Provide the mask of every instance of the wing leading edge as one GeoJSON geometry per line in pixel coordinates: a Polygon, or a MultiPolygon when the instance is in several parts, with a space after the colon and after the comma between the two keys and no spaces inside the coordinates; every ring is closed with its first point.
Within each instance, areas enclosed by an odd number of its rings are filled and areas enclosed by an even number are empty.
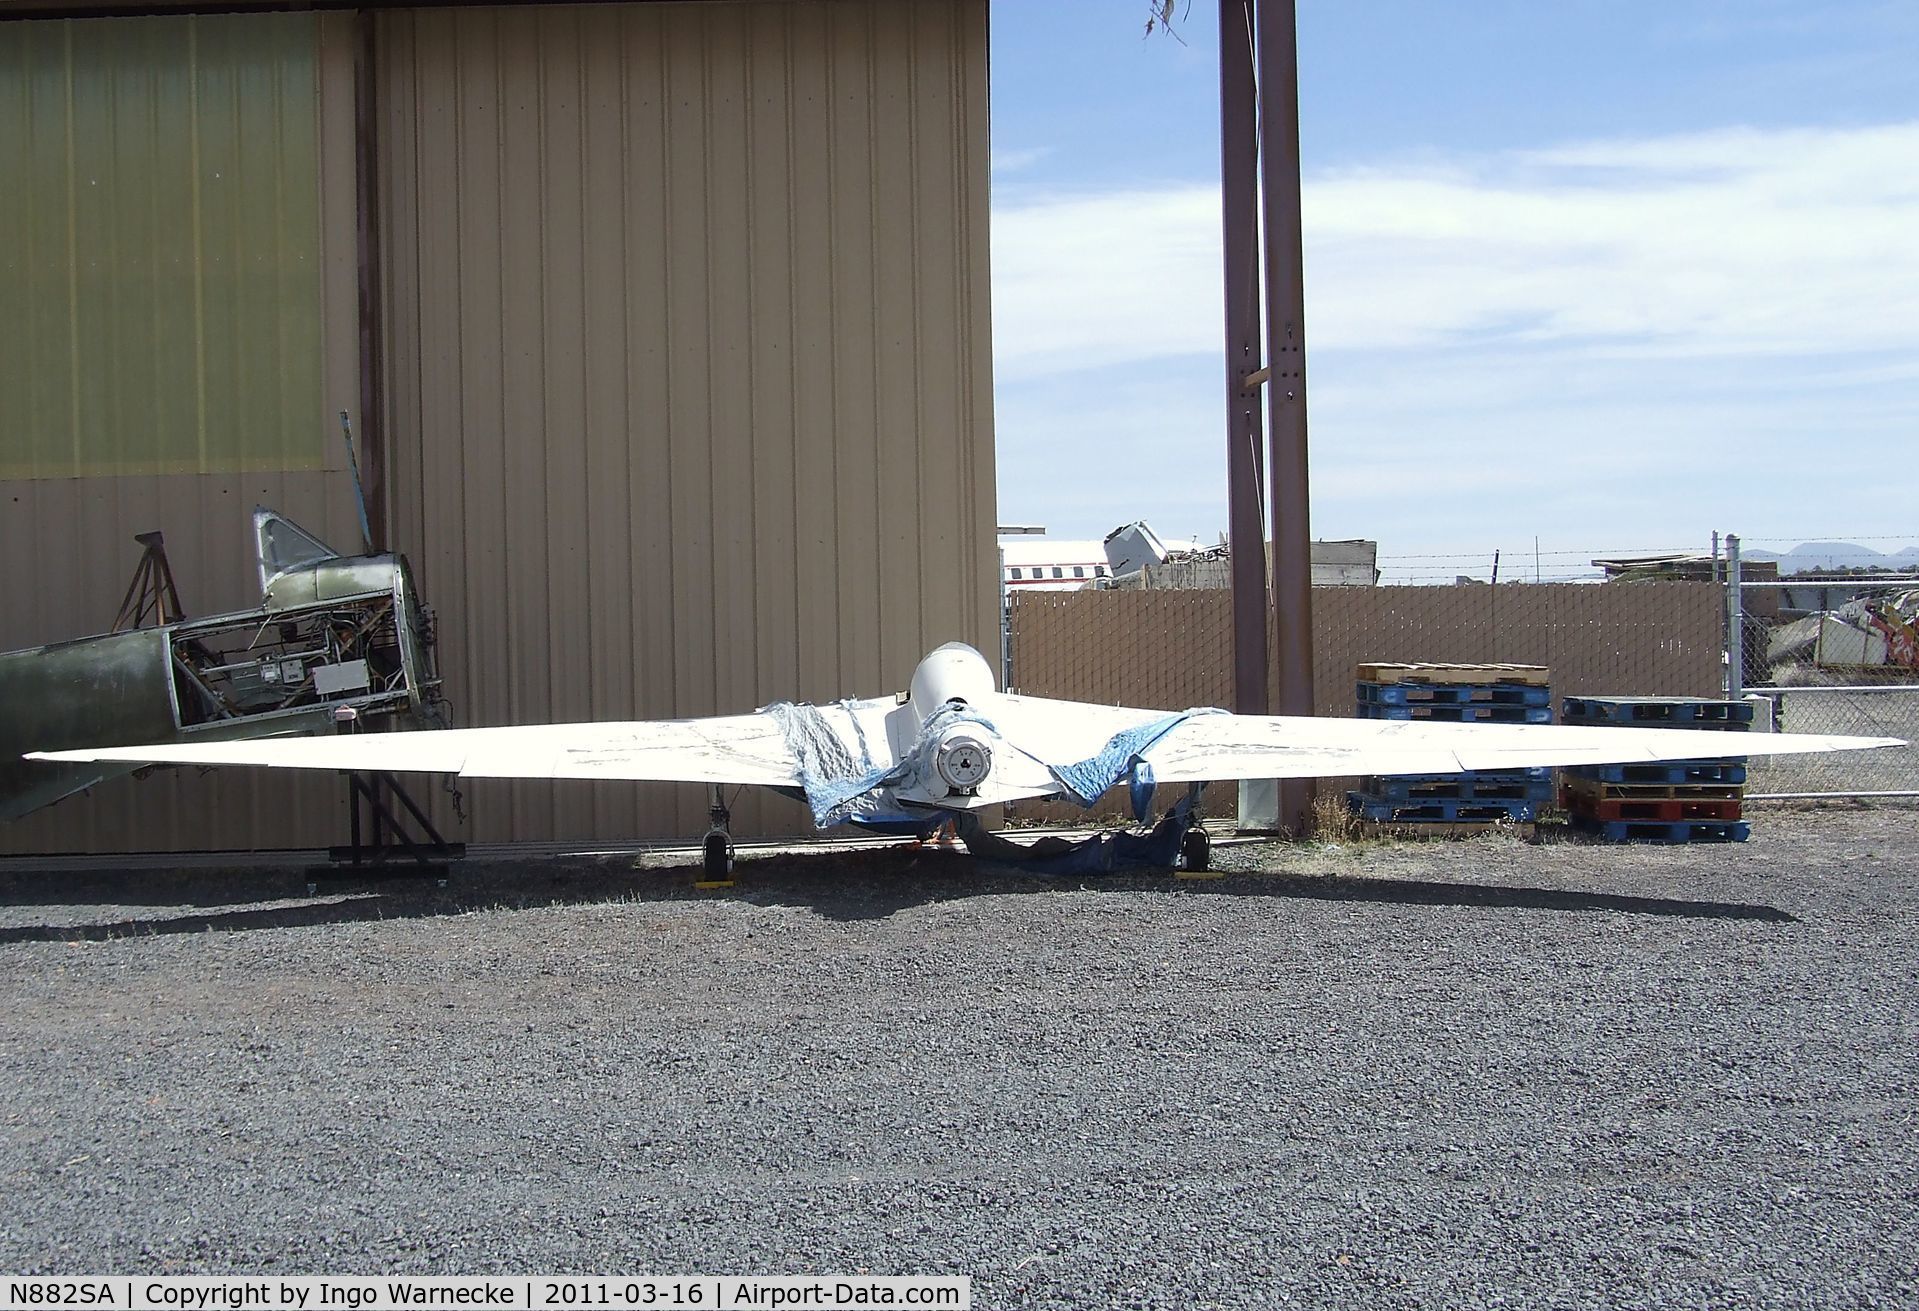
{"type": "Polygon", "coordinates": [[[779,730],[769,717],[754,714],[704,719],[622,723],[592,723],[261,739],[30,753],[32,759],[100,761],[456,774],[472,778],[531,778],[660,781],[791,786],[798,781],[794,761],[779,730]]]}
{"type": "MultiPolygon", "coordinates": [[[[773,714],[757,713],[716,718],[461,729],[85,749],[29,754],[30,759],[440,773],[472,777],[666,781],[802,788],[809,782],[791,740],[773,714]]],[[[1185,718],[1137,753],[1160,783],[1266,778],[1409,774],[1803,753],[1900,745],[1896,739],[1787,734],[1729,734],[1683,730],[1466,724],[1203,713],[1185,718]]],[[[1011,751],[994,761],[990,801],[1012,800],[1060,792],[1056,770],[1096,755],[1117,736],[1167,718],[1164,712],[999,694],[979,708],[1011,751]]],[[[910,755],[916,741],[893,697],[817,707],[821,722],[865,768],[885,770],[910,755]]]]}
{"type": "Polygon", "coordinates": [[[1304,717],[1209,715],[1186,719],[1141,754],[1159,782],[1436,773],[1795,754],[1903,745],[1898,739],[1811,735],[1549,725],[1492,725],[1304,717]]]}

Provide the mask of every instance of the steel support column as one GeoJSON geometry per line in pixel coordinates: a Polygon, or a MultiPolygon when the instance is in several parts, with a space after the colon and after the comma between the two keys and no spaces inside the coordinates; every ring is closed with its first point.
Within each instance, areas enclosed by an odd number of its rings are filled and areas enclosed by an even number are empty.
{"type": "Polygon", "coordinates": [[[1263,500],[1262,426],[1258,383],[1250,378],[1262,367],[1258,259],[1258,138],[1251,0],[1219,0],[1222,175],[1229,514],[1233,629],[1234,711],[1244,714],[1268,713],[1267,581],[1263,500]]]}
{"type": "Polygon", "coordinates": [[[359,355],[359,413],[356,428],[369,529],[373,550],[390,550],[386,509],[388,464],[384,415],[379,200],[377,143],[379,139],[377,86],[376,15],[363,9],[356,16],[354,67],[358,349],[359,355]]]}
{"type": "MultiPolygon", "coordinates": [[[[1270,450],[1267,469],[1273,539],[1272,584],[1277,714],[1306,716],[1314,712],[1306,378],[1298,79],[1295,0],[1255,0],[1258,80],[1260,105],[1259,138],[1264,229],[1265,310],[1270,372],[1267,397],[1270,450]]],[[[1313,799],[1312,780],[1284,780],[1279,795],[1279,824],[1298,836],[1309,832],[1313,799]]]]}

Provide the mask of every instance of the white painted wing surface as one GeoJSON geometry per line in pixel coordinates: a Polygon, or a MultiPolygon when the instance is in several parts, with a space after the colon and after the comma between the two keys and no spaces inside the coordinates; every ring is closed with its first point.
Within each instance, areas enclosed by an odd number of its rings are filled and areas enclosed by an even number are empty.
{"type": "Polygon", "coordinates": [[[1187,719],[1142,753],[1160,783],[1210,780],[1444,773],[1487,770],[1725,758],[1819,752],[1902,745],[1897,739],[1791,734],[1547,725],[1466,724],[1318,717],[1208,715],[1187,719]]]}
{"type": "Polygon", "coordinates": [[[989,705],[981,707],[1003,739],[1054,764],[1066,764],[1093,757],[1116,733],[1167,718],[1172,712],[1003,693],[995,696],[989,705]]]}
{"type": "Polygon", "coordinates": [[[1052,767],[1071,765],[1097,755],[1116,734],[1168,718],[1168,712],[1000,693],[979,709],[986,714],[1003,742],[1014,750],[995,753],[992,772],[981,791],[982,801],[1003,802],[1058,793],[1059,781],[1053,776],[1052,767]]]}
{"type": "MultiPolygon", "coordinates": [[[[467,777],[638,780],[790,786],[797,782],[796,764],[775,721],[757,714],[672,721],[609,722],[257,739],[222,742],[186,742],[28,754],[33,759],[101,761],[457,774],[467,777]]],[[[846,712],[829,707],[829,720],[851,721],[846,712]]]]}
{"type": "MultiPolygon", "coordinates": [[[[774,717],[758,713],[703,719],[590,723],[260,739],[28,753],[34,759],[441,773],[475,777],[673,781],[790,787],[802,785],[799,763],[774,717]]],[[[1786,754],[1900,745],[1896,739],[1594,727],[1462,724],[1307,717],[1263,717],[1210,714],[1186,719],[1142,753],[1161,783],[1230,779],[1443,773],[1479,770],[1786,754]]],[[[993,801],[1048,794],[1058,789],[1048,769],[1093,757],[1115,734],[1163,719],[1168,712],[1001,694],[982,708],[1012,751],[993,762],[993,801]]],[[[821,718],[853,760],[887,767],[913,745],[906,715],[890,697],[818,707],[821,718]]]]}

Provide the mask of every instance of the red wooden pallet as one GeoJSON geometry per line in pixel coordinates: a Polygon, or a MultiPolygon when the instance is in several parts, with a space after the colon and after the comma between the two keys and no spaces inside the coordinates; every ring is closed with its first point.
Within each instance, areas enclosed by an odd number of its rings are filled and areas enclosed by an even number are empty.
{"type": "Polygon", "coordinates": [[[1702,821],[1722,822],[1742,819],[1742,800],[1639,797],[1596,797],[1580,794],[1569,795],[1567,809],[1573,814],[1604,822],[1627,821],[1660,822],[1702,821]]]}

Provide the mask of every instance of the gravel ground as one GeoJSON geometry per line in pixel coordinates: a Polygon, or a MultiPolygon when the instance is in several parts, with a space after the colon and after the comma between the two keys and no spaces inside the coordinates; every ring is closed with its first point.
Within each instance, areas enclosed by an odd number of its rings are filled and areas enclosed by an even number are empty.
{"type": "Polygon", "coordinates": [[[311,897],[285,872],[0,876],[0,1268],[21,1272],[968,1273],[979,1306],[1910,1307],[1919,1304],[1919,1013],[1913,809],[1763,812],[1746,846],[1624,849],[1507,839],[1220,852],[1241,873],[1203,885],[1143,877],[1070,884],[1018,876],[953,854],[874,851],[751,861],[733,895],[693,894],[686,871],[577,860],[463,870],[447,889],[392,884],[311,897]]]}

